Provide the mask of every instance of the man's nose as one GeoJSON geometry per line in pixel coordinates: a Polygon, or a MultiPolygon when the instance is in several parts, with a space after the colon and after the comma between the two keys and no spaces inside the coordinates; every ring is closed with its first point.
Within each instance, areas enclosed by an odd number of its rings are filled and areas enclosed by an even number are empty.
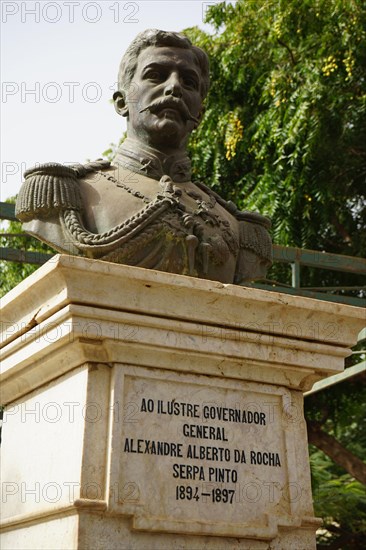
{"type": "Polygon", "coordinates": [[[179,75],[175,72],[171,74],[166,82],[165,88],[164,90],[164,94],[168,96],[171,95],[175,97],[180,98],[182,97],[182,89],[179,77],[179,75]]]}

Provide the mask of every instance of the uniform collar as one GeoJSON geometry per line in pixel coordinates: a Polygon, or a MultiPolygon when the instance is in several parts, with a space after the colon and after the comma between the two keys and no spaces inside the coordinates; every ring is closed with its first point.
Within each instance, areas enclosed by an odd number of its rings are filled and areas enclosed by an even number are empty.
{"type": "Polygon", "coordinates": [[[173,181],[178,183],[190,181],[191,177],[191,162],[186,152],[169,156],[164,154],[157,150],[130,138],[126,138],[117,151],[116,155],[113,160],[113,163],[118,164],[136,173],[140,173],[154,179],[159,180],[162,176],[166,175],[170,176],[173,181]]]}

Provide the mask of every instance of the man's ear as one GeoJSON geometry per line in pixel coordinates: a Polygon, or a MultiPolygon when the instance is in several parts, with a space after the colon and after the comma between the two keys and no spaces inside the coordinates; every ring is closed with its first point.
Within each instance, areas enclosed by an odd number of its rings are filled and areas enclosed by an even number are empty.
{"type": "Polygon", "coordinates": [[[117,113],[118,114],[125,117],[128,116],[128,107],[127,107],[123,93],[119,91],[116,91],[113,95],[114,106],[117,113]]]}

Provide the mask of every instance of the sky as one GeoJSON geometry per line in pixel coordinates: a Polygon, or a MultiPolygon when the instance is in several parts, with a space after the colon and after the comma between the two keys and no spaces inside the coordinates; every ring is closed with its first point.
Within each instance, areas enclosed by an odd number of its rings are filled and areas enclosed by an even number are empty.
{"type": "Polygon", "coordinates": [[[178,31],[197,25],[206,31],[211,28],[202,21],[206,9],[217,1],[186,0],[90,1],[79,0],[37,1],[4,1],[0,2],[1,14],[1,201],[19,192],[25,170],[37,164],[46,162],[73,163],[96,159],[113,143],[117,143],[125,128],[125,120],[116,114],[110,100],[115,89],[119,62],[128,45],[139,32],[148,28],[178,31]]]}

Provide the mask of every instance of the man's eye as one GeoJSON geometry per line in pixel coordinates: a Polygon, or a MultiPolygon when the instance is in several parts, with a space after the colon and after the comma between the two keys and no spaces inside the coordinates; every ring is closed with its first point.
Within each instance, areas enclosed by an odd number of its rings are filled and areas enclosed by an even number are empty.
{"type": "Polygon", "coordinates": [[[160,81],[163,79],[163,75],[158,71],[154,70],[150,71],[149,71],[145,74],[145,78],[150,79],[148,80],[160,81]]]}
{"type": "Polygon", "coordinates": [[[195,78],[189,77],[185,77],[184,80],[184,85],[186,86],[197,90],[198,88],[198,83],[195,78]]]}

